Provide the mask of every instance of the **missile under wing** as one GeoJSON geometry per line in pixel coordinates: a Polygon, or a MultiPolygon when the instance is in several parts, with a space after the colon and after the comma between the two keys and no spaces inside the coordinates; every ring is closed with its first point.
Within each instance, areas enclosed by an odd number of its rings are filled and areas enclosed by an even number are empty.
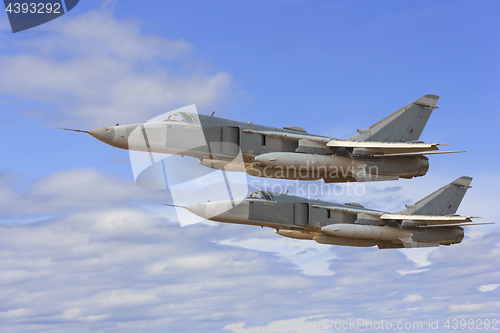
{"type": "Polygon", "coordinates": [[[221,222],[262,226],[274,228],[279,235],[291,238],[315,241],[324,244],[366,247],[377,246],[382,249],[395,248],[433,247],[460,243],[465,235],[463,227],[485,223],[474,223],[471,216],[454,216],[473,178],[463,176],[442,187],[413,205],[408,205],[404,210],[394,213],[368,209],[357,203],[339,204],[266,191],[256,191],[234,207],[231,200],[194,204],[183,207],[189,211],[208,220],[221,222]]]}

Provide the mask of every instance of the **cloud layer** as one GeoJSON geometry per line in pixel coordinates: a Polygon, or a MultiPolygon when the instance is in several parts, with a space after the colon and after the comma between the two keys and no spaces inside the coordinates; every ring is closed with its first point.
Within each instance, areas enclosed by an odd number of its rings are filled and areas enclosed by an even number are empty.
{"type": "MultiPolygon", "coordinates": [[[[33,180],[11,173],[0,173],[0,332],[7,332],[255,332],[281,332],[342,331],[334,324],[355,321],[421,323],[424,332],[428,322],[439,320],[440,326],[432,332],[450,332],[442,326],[447,319],[497,319],[500,312],[499,291],[499,229],[494,227],[469,227],[461,244],[433,249],[387,250],[320,245],[314,242],[288,239],[275,234],[272,229],[228,224],[197,224],[181,227],[173,209],[158,204],[171,201],[167,191],[143,190],[133,183],[92,168],[64,170],[33,180]]],[[[52,124],[88,128],[142,121],[181,106],[196,103],[200,112],[231,101],[235,97],[231,74],[213,68],[198,58],[193,45],[182,39],[175,40],[143,33],[138,21],[116,18],[110,8],[105,7],[76,16],[65,16],[51,23],[52,33],[14,35],[11,39],[0,39],[0,105],[9,110],[8,115],[30,124],[38,122],[25,116],[27,111],[52,124]]],[[[329,194],[292,189],[290,194],[307,195],[337,202],[359,202],[367,207],[392,211],[399,210],[462,174],[454,174],[445,180],[432,174],[416,180],[369,184],[360,195],[348,194],[349,185],[334,186],[344,191],[329,194]]],[[[494,171],[474,181],[459,213],[484,216],[486,221],[498,221],[497,196],[500,179],[494,171]]],[[[197,187],[189,199],[197,201],[209,192],[208,187],[197,187]]],[[[28,131],[20,132],[19,139],[34,142],[41,139],[28,131]]],[[[276,102],[276,91],[269,89],[270,98],[260,95],[268,106],[276,102]]],[[[336,78],[346,87],[359,87],[360,77],[355,75],[355,84],[336,78]]],[[[28,149],[14,152],[31,156],[38,145],[27,145],[28,149]]],[[[310,76],[303,88],[317,89],[310,76]]],[[[291,66],[279,80],[296,74],[291,66]]],[[[254,116],[272,120],[272,115],[255,112],[254,116]]],[[[7,20],[0,18],[0,26],[8,30],[7,20]]],[[[260,178],[253,186],[264,187],[260,178]]],[[[13,164],[28,161],[19,157],[13,164]]],[[[283,119],[283,110],[275,114],[283,119]]],[[[446,173],[456,172],[447,166],[446,173]]],[[[55,150],[50,144],[43,149],[55,150]]]]}
{"type": "Polygon", "coordinates": [[[0,55],[0,89],[5,98],[13,96],[24,103],[26,108],[37,108],[53,122],[60,124],[96,127],[113,125],[117,122],[124,123],[142,122],[166,111],[194,103],[202,109],[219,105],[231,95],[231,77],[227,72],[215,70],[192,55],[193,46],[184,40],[172,40],[159,36],[142,34],[138,22],[130,19],[119,20],[114,17],[111,9],[104,7],[97,11],[87,12],[72,19],[62,18],[54,22],[55,33],[38,34],[11,42],[11,52],[0,55]]]}
{"type": "Polygon", "coordinates": [[[328,246],[300,240],[285,240],[268,228],[219,224],[215,227],[197,224],[181,228],[171,210],[165,208],[162,216],[142,207],[158,200],[155,196],[141,198],[131,182],[117,179],[94,170],[77,169],[56,173],[24,186],[12,181],[0,191],[40,209],[25,210],[23,204],[2,200],[0,210],[18,218],[23,217],[26,222],[5,222],[0,225],[1,304],[0,313],[2,331],[42,332],[99,330],[103,332],[152,331],[215,331],[251,332],[311,331],[309,325],[319,325],[323,320],[421,321],[463,317],[494,318],[500,309],[497,287],[500,252],[497,230],[467,238],[460,244],[436,249],[427,257],[430,263],[422,271],[400,251],[328,246]],[[120,188],[113,200],[107,188],[120,188]]]}

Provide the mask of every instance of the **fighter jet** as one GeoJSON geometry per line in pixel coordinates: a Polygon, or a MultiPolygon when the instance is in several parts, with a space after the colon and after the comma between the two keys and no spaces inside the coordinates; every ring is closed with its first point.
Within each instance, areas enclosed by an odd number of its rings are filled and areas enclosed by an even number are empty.
{"type": "Polygon", "coordinates": [[[439,98],[435,95],[425,95],[414,102],[400,109],[366,129],[358,131],[356,135],[342,139],[310,134],[300,127],[290,126],[283,129],[236,121],[184,111],[173,112],[163,119],[143,123],[99,128],[88,131],[74,130],[87,133],[105,143],[118,148],[155,153],[175,154],[197,158],[201,165],[215,169],[246,172],[251,176],[284,179],[309,180],[323,179],[327,183],[342,182],[396,180],[400,178],[411,178],[425,175],[429,166],[427,154],[455,153],[450,151],[438,151],[439,144],[416,141],[420,136],[439,98]],[[243,157],[236,162],[237,155],[243,157]]]}
{"type": "Polygon", "coordinates": [[[444,186],[412,205],[406,205],[406,209],[393,213],[368,209],[357,203],[340,204],[266,191],[256,191],[235,206],[232,200],[193,204],[181,207],[203,218],[213,221],[260,226],[274,228],[279,235],[295,239],[310,240],[323,244],[363,247],[377,246],[381,249],[396,248],[435,247],[460,243],[464,236],[464,226],[492,223],[472,223],[472,217],[454,215],[472,181],[471,177],[463,176],[444,186]]]}

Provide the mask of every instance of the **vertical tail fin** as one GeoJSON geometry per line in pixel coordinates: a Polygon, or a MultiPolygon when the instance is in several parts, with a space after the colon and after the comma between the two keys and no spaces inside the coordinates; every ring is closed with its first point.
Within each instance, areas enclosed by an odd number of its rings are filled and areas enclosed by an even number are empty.
{"type": "Polygon", "coordinates": [[[444,186],[412,205],[407,205],[405,209],[399,212],[401,214],[424,215],[446,215],[455,214],[467,190],[470,186],[472,179],[471,177],[463,176],[444,186]]]}
{"type": "Polygon", "coordinates": [[[390,115],[364,130],[358,130],[358,134],[345,140],[364,141],[397,142],[405,142],[418,140],[434,108],[437,108],[436,104],[440,96],[428,94],[422,97],[410,104],[398,110],[390,115]]]}

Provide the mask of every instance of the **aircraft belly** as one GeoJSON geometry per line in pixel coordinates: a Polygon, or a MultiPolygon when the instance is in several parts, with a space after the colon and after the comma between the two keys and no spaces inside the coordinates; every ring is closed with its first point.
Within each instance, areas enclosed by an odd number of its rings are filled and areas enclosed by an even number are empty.
{"type": "Polygon", "coordinates": [[[375,246],[376,242],[372,240],[361,239],[345,238],[327,235],[318,235],[313,238],[313,240],[320,244],[337,245],[349,246],[362,247],[368,247],[375,246]]]}
{"type": "Polygon", "coordinates": [[[364,162],[360,162],[353,160],[350,157],[327,155],[310,154],[287,152],[274,152],[260,155],[255,158],[258,162],[268,166],[279,167],[290,167],[301,168],[305,170],[316,170],[320,167],[327,168],[324,170],[329,170],[329,168],[342,168],[346,170],[353,170],[359,167],[364,167],[364,162]]]}
{"type": "Polygon", "coordinates": [[[225,214],[221,214],[210,219],[210,220],[218,222],[247,225],[258,226],[263,226],[273,228],[277,228],[287,227],[288,225],[287,224],[265,221],[255,220],[251,220],[242,216],[230,216],[225,214]]]}
{"type": "Polygon", "coordinates": [[[323,175],[319,174],[316,172],[311,172],[307,170],[297,170],[297,168],[277,168],[269,166],[264,166],[253,163],[250,167],[245,170],[247,174],[256,177],[260,177],[282,179],[315,180],[322,179],[323,175]]]}

